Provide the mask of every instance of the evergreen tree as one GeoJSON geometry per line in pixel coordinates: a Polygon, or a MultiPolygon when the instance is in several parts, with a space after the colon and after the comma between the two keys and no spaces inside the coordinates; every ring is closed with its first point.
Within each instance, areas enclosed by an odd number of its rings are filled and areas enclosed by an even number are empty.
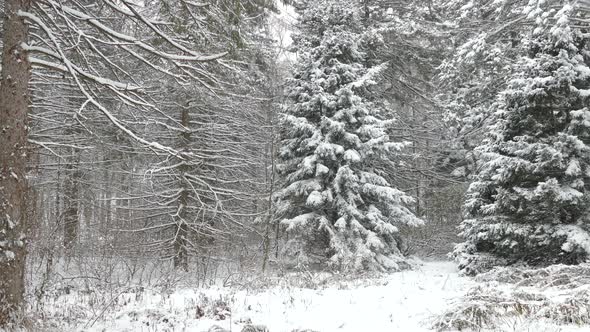
{"type": "Polygon", "coordinates": [[[401,260],[396,224],[418,225],[422,222],[404,205],[412,202],[412,198],[395,188],[384,179],[382,170],[375,166],[377,160],[392,157],[405,143],[393,142],[387,133],[392,122],[371,100],[369,86],[375,83],[374,78],[383,66],[370,63],[366,48],[378,45],[380,38],[364,24],[358,3],[324,0],[297,4],[300,10],[299,33],[293,38],[300,55],[298,67],[287,88],[291,103],[286,109],[282,123],[279,173],[283,176],[284,186],[278,193],[278,212],[285,216],[283,222],[291,236],[287,249],[303,263],[322,262],[326,260],[334,267],[341,269],[378,268],[397,269],[401,260]]]}
{"type": "Polygon", "coordinates": [[[444,26],[452,37],[447,40],[446,46],[450,56],[443,57],[442,63],[438,66],[437,89],[439,94],[435,97],[443,111],[447,135],[452,138],[450,146],[452,152],[451,159],[457,163],[448,166],[455,167],[453,174],[460,177],[471,177],[474,171],[475,156],[473,150],[482,143],[489,126],[493,126],[497,97],[506,87],[514,65],[522,53],[525,46],[522,42],[530,28],[530,22],[522,12],[530,0],[498,1],[476,0],[441,0],[441,15],[448,20],[444,26]]]}
{"type": "Polygon", "coordinates": [[[533,4],[525,10],[528,18],[540,23],[524,42],[529,52],[515,64],[512,78],[501,96],[495,116],[497,121],[483,145],[478,148],[482,161],[475,180],[468,190],[466,205],[467,218],[462,224],[462,233],[467,241],[457,246],[454,255],[460,259],[460,267],[469,273],[475,273],[487,264],[510,264],[521,261],[531,264],[563,263],[572,264],[584,261],[590,251],[589,222],[587,216],[588,196],[585,189],[590,173],[590,150],[587,144],[590,140],[590,80],[589,55],[584,35],[570,23],[577,18],[574,6],[566,5],[559,10],[533,4]]]}

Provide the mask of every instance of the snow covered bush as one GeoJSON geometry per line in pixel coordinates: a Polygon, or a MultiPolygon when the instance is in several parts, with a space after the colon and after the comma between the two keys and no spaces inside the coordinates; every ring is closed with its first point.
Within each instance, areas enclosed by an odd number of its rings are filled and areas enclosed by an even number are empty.
{"type": "Polygon", "coordinates": [[[288,84],[288,95],[291,102],[283,114],[279,171],[284,179],[284,187],[276,194],[279,202],[278,213],[284,216],[283,223],[290,235],[286,253],[300,263],[328,262],[331,266],[342,270],[379,269],[399,269],[400,255],[396,225],[405,224],[417,225],[422,222],[405,206],[414,200],[384,179],[375,162],[383,158],[392,158],[405,144],[393,141],[388,134],[392,122],[370,99],[369,89],[382,67],[374,63],[368,54],[368,47],[379,43],[379,36],[371,32],[364,23],[356,3],[330,0],[300,2],[300,30],[294,39],[300,58],[294,77],[288,84]]]}
{"type": "Polygon", "coordinates": [[[511,319],[518,319],[528,321],[545,321],[549,324],[587,326],[590,322],[590,265],[582,264],[577,266],[559,265],[536,269],[511,267],[501,267],[475,277],[478,285],[469,291],[436,320],[435,326],[439,331],[472,329],[470,330],[491,329],[502,330],[501,325],[511,319]]]}
{"type": "Polygon", "coordinates": [[[481,162],[474,182],[469,187],[465,206],[467,216],[461,227],[465,242],[456,247],[453,253],[466,273],[477,273],[497,264],[504,265],[522,261],[531,264],[548,264],[557,263],[576,264],[586,260],[590,251],[590,242],[586,185],[590,171],[590,150],[587,144],[590,140],[590,113],[589,109],[590,85],[589,55],[585,36],[571,22],[576,22],[576,7],[568,4],[558,7],[532,1],[525,11],[528,18],[537,22],[537,26],[524,42],[526,53],[515,66],[507,89],[502,93],[495,116],[496,122],[483,145],[477,149],[481,162]]]}

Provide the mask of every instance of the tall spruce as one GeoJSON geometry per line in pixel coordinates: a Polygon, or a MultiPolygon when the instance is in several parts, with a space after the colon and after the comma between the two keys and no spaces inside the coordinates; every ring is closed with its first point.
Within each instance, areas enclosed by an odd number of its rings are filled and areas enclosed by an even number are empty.
{"type": "Polygon", "coordinates": [[[448,39],[446,45],[449,56],[444,57],[438,67],[437,88],[439,93],[435,96],[444,112],[444,118],[447,135],[453,139],[449,145],[453,153],[450,159],[455,161],[454,175],[463,177],[473,175],[475,164],[474,149],[482,143],[489,126],[494,124],[493,115],[495,111],[497,95],[505,89],[513,66],[524,48],[522,41],[530,29],[530,23],[522,11],[530,0],[503,1],[465,0],[440,0],[442,16],[448,21],[443,26],[452,37],[448,39]]]}
{"type": "Polygon", "coordinates": [[[496,114],[496,122],[486,140],[477,150],[481,157],[481,163],[474,181],[468,191],[465,205],[467,217],[462,224],[462,234],[467,240],[456,248],[455,254],[460,260],[460,267],[469,273],[477,273],[487,265],[510,264],[523,261],[530,264],[577,263],[584,261],[590,252],[587,183],[590,172],[590,149],[587,144],[590,140],[590,73],[587,40],[578,27],[578,10],[568,3],[559,7],[532,3],[524,11],[529,19],[537,22],[537,26],[523,42],[528,53],[515,64],[508,86],[501,95],[496,114]]]}
{"type": "Polygon", "coordinates": [[[299,31],[293,38],[300,58],[293,78],[286,84],[290,103],[284,112],[282,120],[279,173],[283,176],[284,186],[276,195],[279,201],[277,213],[284,215],[283,223],[291,236],[286,248],[301,263],[328,262],[335,268],[346,270],[356,270],[364,268],[397,269],[401,260],[397,224],[419,225],[421,221],[405,206],[414,200],[384,179],[382,170],[374,166],[379,159],[394,157],[405,144],[401,142],[393,142],[388,135],[388,129],[393,122],[371,100],[370,87],[383,66],[372,62],[366,50],[379,44],[381,37],[364,24],[362,2],[347,2],[325,0],[298,3],[300,15],[299,31]]]}

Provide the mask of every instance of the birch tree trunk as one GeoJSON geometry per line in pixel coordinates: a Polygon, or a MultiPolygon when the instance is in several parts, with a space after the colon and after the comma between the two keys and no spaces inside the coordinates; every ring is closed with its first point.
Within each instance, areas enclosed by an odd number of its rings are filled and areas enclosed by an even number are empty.
{"type": "Polygon", "coordinates": [[[29,10],[32,0],[5,0],[5,12],[3,38],[2,65],[0,88],[0,330],[8,328],[15,322],[24,300],[24,288],[25,246],[27,227],[25,204],[27,185],[26,181],[27,139],[28,134],[27,115],[29,108],[29,95],[30,65],[26,54],[21,45],[26,42],[28,30],[23,18],[18,16],[18,12],[29,10]]]}

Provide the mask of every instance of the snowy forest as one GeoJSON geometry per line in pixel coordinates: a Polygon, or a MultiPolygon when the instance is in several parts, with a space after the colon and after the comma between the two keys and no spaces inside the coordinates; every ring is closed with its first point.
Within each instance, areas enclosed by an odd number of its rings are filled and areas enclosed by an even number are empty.
{"type": "Polygon", "coordinates": [[[270,332],[453,331],[590,331],[590,0],[0,0],[0,331],[123,331],[270,332]]]}

